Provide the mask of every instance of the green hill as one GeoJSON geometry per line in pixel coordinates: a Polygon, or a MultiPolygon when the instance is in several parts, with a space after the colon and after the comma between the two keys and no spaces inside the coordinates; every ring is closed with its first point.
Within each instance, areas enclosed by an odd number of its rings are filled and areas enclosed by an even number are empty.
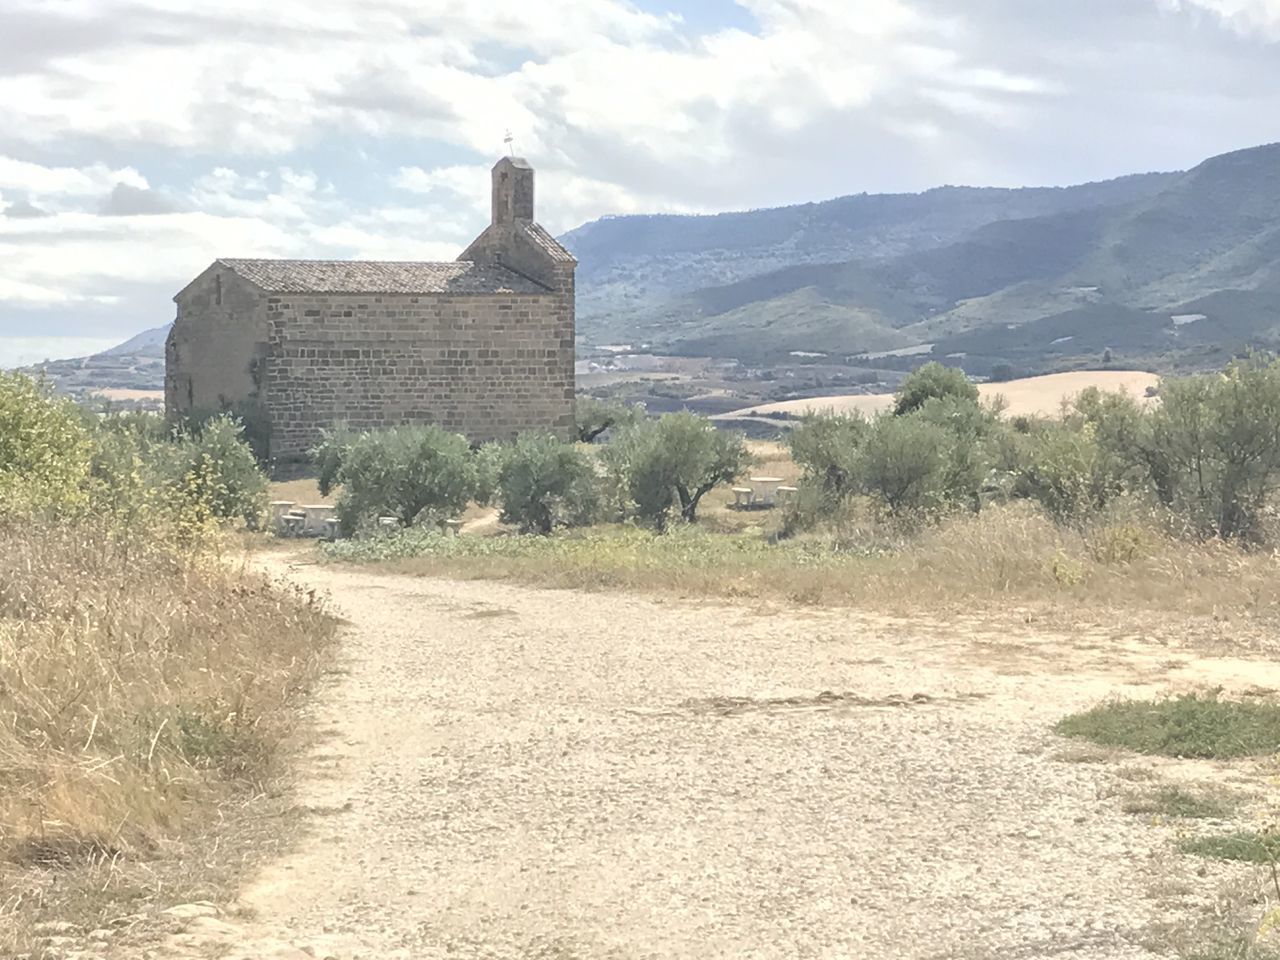
{"type": "MultiPolygon", "coordinates": [[[[612,246],[582,247],[587,288],[581,326],[587,337],[650,342],[657,349],[767,361],[797,350],[852,355],[923,344],[980,372],[1005,361],[1036,368],[1111,351],[1113,358],[1195,364],[1196,358],[1275,342],[1280,333],[1280,144],[1216,157],[1183,174],[1151,175],[1045,194],[1037,191],[972,191],[951,187],[913,197],[853,198],[810,206],[828,249],[856,239],[866,250],[839,262],[804,262],[821,245],[779,244],[767,249],[803,262],[695,289],[648,295],[646,304],[600,316],[593,307],[617,289],[623,263],[647,263],[649,285],[689,280],[656,270],[656,238],[690,218],[651,218],[638,252],[627,259],[621,222],[609,221],[578,230],[607,229],[612,246]],[[1058,205],[1047,213],[978,222],[1003,204],[1024,213],[1037,203],[1058,205]],[[863,219],[839,217],[857,207],[863,219]],[[604,293],[590,285],[604,275],[604,293]]],[[[773,240],[796,221],[798,207],[718,218],[693,218],[671,243],[688,251],[686,271],[701,263],[712,278],[742,266],[747,253],[766,246],[745,247],[749,222],[759,224],[758,240],[773,240]],[[742,258],[727,258],[725,245],[736,238],[742,258]]]]}
{"type": "Polygon", "coordinates": [[[1073,187],[1017,189],[942,187],[920,194],[858,195],[789,207],[705,216],[633,216],[604,218],[575,229],[560,238],[578,258],[578,311],[584,330],[599,331],[620,314],[650,316],[662,310],[672,297],[802,264],[823,264],[854,259],[878,261],[947,245],[990,223],[1128,203],[1158,193],[1176,174],[1147,174],[1073,187]]]}

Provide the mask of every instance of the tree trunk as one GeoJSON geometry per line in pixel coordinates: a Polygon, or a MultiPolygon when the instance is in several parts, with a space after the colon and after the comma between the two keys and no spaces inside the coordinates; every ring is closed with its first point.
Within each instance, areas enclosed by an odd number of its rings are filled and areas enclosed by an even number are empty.
{"type": "Polygon", "coordinates": [[[686,522],[695,523],[697,507],[702,497],[713,488],[714,484],[705,484],[691,494],[683,487],[677,484],[677,492],[680,498],[682,506],[682,515],[686,522]]]}
{"type": "Polygon", "coordinates": [[[695,522],[697,503],[696,498],[690,494],[687,488],[677,483],[676,488],[677,494],[681,504],[681,514],[683,519],[687,522],[695,522]]]}

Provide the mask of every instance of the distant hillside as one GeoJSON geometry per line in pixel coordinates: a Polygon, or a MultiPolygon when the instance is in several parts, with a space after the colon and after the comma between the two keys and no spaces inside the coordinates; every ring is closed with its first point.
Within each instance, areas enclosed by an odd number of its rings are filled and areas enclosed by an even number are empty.
{"type": "MultiPolygon", "coordinates": [[[[1280,339],[1280,144],[1215,157],[1185,174],[1149,176],[1082,188],[1073,208],[979,224],[944,243],[930,244],[917,234],[917,248],[889,256],[860,255],[837,263],[805,263],[667,297],[656,307],[583,320],[582,331],[601,339],[653,342],[655,348],[769,361],[795,350],[850,355],[932,344],[934,353],[980,371],[1007,362],[1038,368],[1072,358],[1101,358],[1107,349],[1134,358],[1185,362],[1280,339]]],[[[949,210],[957,194],[936,191],[916,197],[917,207],[932,196],[949,210]]],[[[876,228],[898,238],[908,231],[901,220],[876,228]]],[[[601,269],[588,265],[588,278],[601,269]]]]}
{"type": "Polygon", "coordinates": [[[166,339],[172,324],[166,324],[142,332],[120,344],[97,355],[101,357],[117,357],[126,356],[160,358],[164,357],[166,339]]]}
{"type": "Polygon", "coordinates": [[[102,391],[111,396],[122,392],[136,402],[146,394],[160,394],[164,387],[164,348],[170,324],[144,331],[114,347],[91,356],[49,361],[27,368],[25,372],[45,377],[59,390],[77,397],[85,397],[102,391]]]}
{"type": "Polygon", "coordinates": [[[795,265],[850,260],[881,260],[955,243],[983,225],[1003,220],[1020,219],[1128,203],[1155,195],[1174,179],[1175,174],[1144,174],[1075,187],[1018,189],[942,187],[920,194],[858,195],[789,207],[705,216],[630,216],[601,219],[577,228],[560,238],[579,259],[579,316],[585,330],[592,330],[594,320],[623,312],[651,313],[673,296],[795,265]]]}

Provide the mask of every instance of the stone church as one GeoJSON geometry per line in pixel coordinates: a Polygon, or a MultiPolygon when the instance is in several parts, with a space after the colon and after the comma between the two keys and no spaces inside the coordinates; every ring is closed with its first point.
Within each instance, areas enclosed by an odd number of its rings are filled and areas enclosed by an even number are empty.
{"type": "Polygon", "coordinates": [[[251,411],[269,431],[271,457],[281,460],[303,459],[325,428],[342,422],[359,431],[412,422],[433,422],[476,441],[509,440],[524,432],[549,432],[568,438],[573,430],[576,259],[534,220],[534,171],[525,160],[505,157],[492,170],[492,223],[454,262],[414,262],[218,259],[176,296],[177,315],[166,346],[166,411],[172,419],[190,412],[251,411]]]}

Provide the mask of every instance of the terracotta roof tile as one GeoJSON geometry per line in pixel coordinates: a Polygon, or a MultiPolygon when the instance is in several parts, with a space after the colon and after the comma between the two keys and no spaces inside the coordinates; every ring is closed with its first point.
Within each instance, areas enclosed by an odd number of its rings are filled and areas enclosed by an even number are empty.
{"type": "Polygon", "coordinates": [[[428,262],[292,260],[223,258],[218,261],[245,279],[272,293],[449,294],[478,294],[497,293],[544,294],[547,288],[501,265],[476,263],[468,261],[428,262]]]}
{"type": "Polygon", "coordinates": [[[524,221],[519,224],[527,237],[552,257],[555,261],[576,263],[576,258],[564,247],[544,228],[536,222],[524,221]]]}

